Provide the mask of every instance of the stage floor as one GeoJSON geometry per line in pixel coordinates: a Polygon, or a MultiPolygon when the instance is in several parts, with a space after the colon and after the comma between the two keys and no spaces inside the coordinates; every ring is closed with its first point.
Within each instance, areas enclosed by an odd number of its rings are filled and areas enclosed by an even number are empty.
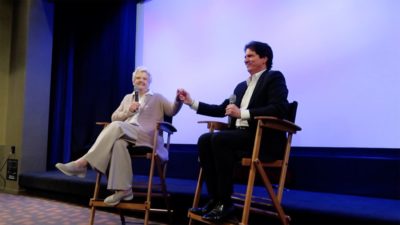
{"type": "MultiPolygon", "coordinates": [[[[294,190],[287,189],[284,193],[283,202],[284,209],[291,217],[291,224],[295,225],[298,224],[400,224],[400,200],[364,197],[358,196],[294,190]]],[[[64,175],[58,171],[49,171],[42,173],[33,173],[21,174],[19,178],[20,187],[27,193],[51,199],[57,199],[66,202],[72,202],[87,207],[88,203],[93,191],[95,179],[95,173],[89,170],[86,178],[69,177],[64,175]]],[[[167,178],[167,183],[168,189],[171,194],[172,201],[172,207],[174,210],[174,224],[187,224],[187,209],[191,207],[196,184],[195,180],[167,178]]],[[[269,218],[251,215],[250,220],[251,224],[258,224],[262,221],[263,223],[267,221],[271,224],[278,223],[274,218],[269,218]]],[[[245,187],[242,185],[235,186],[236,191],[242,191],[245,187]]],[[[263,188],[257,187],[256,192],[263,192],[263,188]]],[[[107,180],[103,180],[103,191],[107,180]]],[[[145,177],[136,176],[135,179],[142,179],[145,177]]],[[[240,216],[240,209],[236,215],[240,216]]],[[[103,194],[109,194],[106,190],[103,194]]],[[[160,217],[161,223],[164,218],[160,217]]],[[[165,217],[164,222],[168,221],[165,217]]]]}

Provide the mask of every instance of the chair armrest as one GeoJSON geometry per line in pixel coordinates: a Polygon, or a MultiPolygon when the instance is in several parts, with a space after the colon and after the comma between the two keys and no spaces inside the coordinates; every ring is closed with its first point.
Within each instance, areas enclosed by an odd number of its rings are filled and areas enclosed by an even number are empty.
{"type": "Polygon", "coordinates": [[[109,122],[96,122],[96,125],[99,125],[105,127],[111,123],[109,122]]]}
{"type": "Polygon", "coordinates": [[[266,116],[258,116],[254,118],[260,122],[261,122],[261,126],[264,127],[278,130],[292,133],[296,133],[296,132],[301,130],[301,127],[300,127],[293,123],[289,121],[284,119],[280,119],[276,117],[266,116]]]}
{"type": "Polygon", "coordinates": [[[210,131],[219,130],[225,130],[229,128],[227,123],[216,121],[200,121],[197,123],[207,123],[207,127],[210,131]]]}
{"type": "Polygon", "coordinates": [[[161,131],[165,132],[169,134],[171,134],[177,131],[177,130],[171,123],[167,122],[158,122],[157,125],[157,129],[161,131]]]}

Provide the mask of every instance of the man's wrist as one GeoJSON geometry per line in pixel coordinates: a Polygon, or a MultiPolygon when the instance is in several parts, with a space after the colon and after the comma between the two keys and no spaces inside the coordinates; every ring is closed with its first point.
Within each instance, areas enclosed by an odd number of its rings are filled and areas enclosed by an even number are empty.
{"type": "Polygon", "coordinates": [[[195,101],[193,99],[192,101],[187,103],[188,106],[191,107],[193,106],[195,101]]]}
{"type": "Polygon", "coordinates": [[[192,104],[189,104],[189,107],[194,110],[197,111],[197,110],[199,106],[199,102],[194,100],[190,103],[192,104]]]}

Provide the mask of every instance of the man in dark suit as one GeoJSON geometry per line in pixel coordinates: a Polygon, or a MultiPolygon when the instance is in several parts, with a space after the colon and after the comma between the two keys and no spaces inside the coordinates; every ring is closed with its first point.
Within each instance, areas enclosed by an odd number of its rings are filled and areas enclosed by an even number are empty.
{"type": "MultiPolygon", "coordinates": [[[[234,207],[231,199],[231,195],[233,191],[233,173],[236,163],[244,156],[251,155],[257,124],[253,117],[260,116],[273,116],[281,118],[285,118],[288,111],[288,92],[284,76],[281,72],[271,70],[273,58],[273,53],[271,48],[268,44],[256,41],[252,41],[245,46],[245,64],[250,75],[248,79],[238,84],[234,90],[234,94],[236,98],[225,99],[221,105],[207,104],[202,102],[194,101],[186,90],[180,88],[178,91],[179,98],[193,109],[199,114],[216,117],[231,116],[230,125],[231,129],[213,133],[206,133],[200,136],[198,141],[198,145],[200,164],[202,168],[210,200],[205,206],[198,208],[191,208],[190,212],[200,215],[205,219],[216,222],[223,220],[230,216],[234,211],[234,207]]],[[[268,147],[268,152],[260,152],[260,157],[265,160],[275,160],[283,157],[284,145],[286,138],[285,133],[269,130],[263,134],[263,140],[267,141],[261,144],[261,147],[268,147]]]]}

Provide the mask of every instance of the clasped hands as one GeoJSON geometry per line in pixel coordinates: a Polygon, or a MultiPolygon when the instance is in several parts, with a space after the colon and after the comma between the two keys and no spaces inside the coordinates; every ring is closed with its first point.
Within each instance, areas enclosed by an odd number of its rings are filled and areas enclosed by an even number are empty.
{"type": "MultiPolygon", "coordinates": [[[[191,106],[192,106],[193,102],[193,100],[190,95],[186,90],[182,89],[178,89],[177,92],[177,98],[182,101],[183,101],[183,103],[188,105],[191,106]]],[[[230,116],[235,118],[239,118],[241,117],[241,113],[239,108],[234,104],[228,104],[225,110],[225,114],[226,116],[230,116]]]]}

